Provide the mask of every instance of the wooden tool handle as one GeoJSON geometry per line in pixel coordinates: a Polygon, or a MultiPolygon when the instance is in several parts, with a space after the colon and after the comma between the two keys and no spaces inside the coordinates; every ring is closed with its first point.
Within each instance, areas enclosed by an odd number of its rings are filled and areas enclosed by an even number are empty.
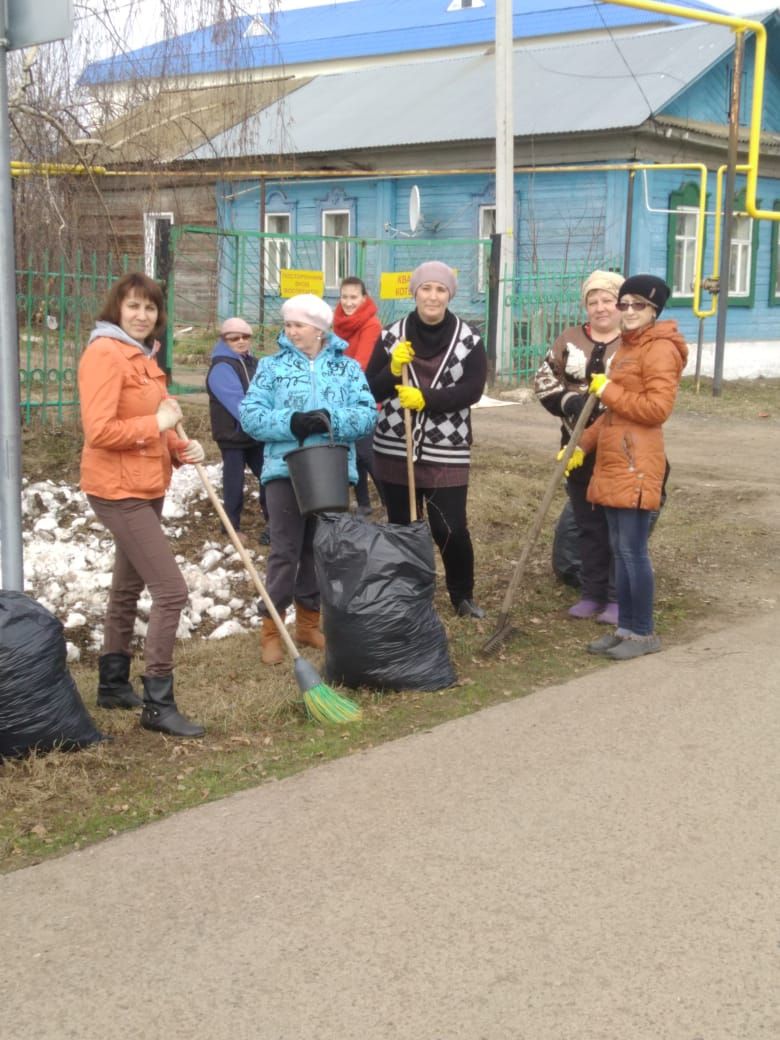
{"type": "MultiPolygon", "coordinates": [[[[412,418],[410,409],[404,407],[404,424],[406,448],[407,475],[410,518],[413,523],[417,520],[416,487],[415,481],[412,434],[412,418]]],[[[409,386],[409,379],[406,363],[402,367],[401,377],[403,386],[409,386]]]]}
{"type": "Polygon", "coordinates": [[[501,608],[502,617],[509,612],[531,551],[540,532],[548,510],[571,457],[578,444],[579,439],[598,401],[596,395],[590,394],[582,409],[563,454],[557,462],[531,527],[528,532],[521,556],[516,566],[503,600],[501,608]]]}
{"type": "MultiPolygon", "coordinates": [[[[263,601],[282,638],[291,657],[296,660],[300,655],[283,621],[268,594],[245,548],[241,542],[202,464],[194,463],[195,468],[207,494],[245,568],[263,601]]],[[[176,427],[176,433],[182,440],[189,440],[180,422],[176,427]]]]}

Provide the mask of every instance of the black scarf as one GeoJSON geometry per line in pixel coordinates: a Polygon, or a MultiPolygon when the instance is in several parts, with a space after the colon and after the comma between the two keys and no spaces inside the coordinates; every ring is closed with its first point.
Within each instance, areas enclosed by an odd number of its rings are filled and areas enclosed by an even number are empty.
{"type": "Polygon", "coordinates": [[[412,344],[416,354],[421,358],[432,358],[446,350],[450,344],[456,329],[457,321],[456,317],[447,309],[441,322],[431,325],[424,323],[416,310],[408,315],[406,322],[406,336],[412,344]]]}

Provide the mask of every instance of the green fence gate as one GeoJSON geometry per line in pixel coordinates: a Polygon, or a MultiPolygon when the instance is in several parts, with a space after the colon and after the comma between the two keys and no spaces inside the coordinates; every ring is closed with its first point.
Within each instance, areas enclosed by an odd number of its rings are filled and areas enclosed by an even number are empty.
{"type": "Polygon", "coordinates": [[[110,286],[127,271],[135,268],[127,256],[117,258],[92,253],[86,257],[79,252],[73,256],[52,258],[47,252],[37,258],[29,256],[26,266],[16,270],[16,297],[19,351],[20,402],[23,422],[28,422],[33,415],[60,421],[78,404],[76,375],[79,359],[110,286]]]}
{"type": "Polygon", "coordinates": [[[504,377],[510,383],[527,383],[531,381],[548,349],[564,329],[583,322],[584,314],[580,294],[582,283],[594,269],[620,269],[620,262],[613,258],[596,262],[560,262],[552,264],[537,264],[522,271],[508,283],[501,279],[501,290],[499,316],[509,337],[509,370],[504,377]]]}
{"type": "Polygon", "coordinates": [[[456,311],[485,334],[487,318],[487,277],[491,240],[397,238],[393,239],[337,238],[314,235],[279,235],[248,231],[228,231],[192,226],[173,227],[171,234],[172,269],[169,284],[169,306],[173,319],[173,333],[179,337],[184,329],[214,332],[225,317],[236,314],[267,331],[266,342],[273,342],[281,325],[282,271],[319,273],[324,283],[324,296],[335,306],[341,279],[349,274],[362,278],[378,306],[381,320],[386,324],[411,310],[410,297],[383,299],[380,291],[382,274],[409,272],[425,260],[440,259],[458,271],[459,284],[456,311]]]}

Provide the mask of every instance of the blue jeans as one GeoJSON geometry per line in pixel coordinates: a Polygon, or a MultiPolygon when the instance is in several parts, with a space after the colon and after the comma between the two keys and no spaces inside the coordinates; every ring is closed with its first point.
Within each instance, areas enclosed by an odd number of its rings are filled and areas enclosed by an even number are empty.
{"type": "Polygon", "coordinates": [[[618,608],[619,627],[640,636],[651,635],[653,630],[654,574],[648,551],[648,541],[653,513],[647,510],[605,507],[611,546],[614,559],[618,608]]]}

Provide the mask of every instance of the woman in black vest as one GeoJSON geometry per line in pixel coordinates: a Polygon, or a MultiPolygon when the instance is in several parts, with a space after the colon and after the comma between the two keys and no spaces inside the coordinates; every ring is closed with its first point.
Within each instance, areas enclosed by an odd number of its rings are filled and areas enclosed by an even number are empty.
{"type": "MultiPolygon", "coordinates": [[[[206,383],[210,401],[210,412],[212,435],[220,450],[223,462],[223,495],[225,511],[242,542],[246,545],[246,538],[240,531],[240,521],[244,497],[244,473],[247,466],[259,481],[263,460],[263,444],[253,439],[243,430],[239,418],[239,408],[257,368],[257,359],[251,355],[252,327],[238,316],[225,319],[221,327],[221,337],[214,347],[206,383]]],[[[268,516],[263,488],[260,484],[260,505],[267,524],[268,516]]],[[[259,539],[262,544],[269,544],[267,525],[259,539]]]]}
{"type": "Polygon", "coordinates": [[[410,292],[415,301],[415,310],[386,329],[378,341],[366,371],[369,387],[382,408],[374,436],[376,476],[382,483],[390,523],[410,523],[403,409],[411,410],[413,421],[413,454],[418,515],[425,504],[432,535],[441,553],[449,596],[458,616],[481,618],[485,613],[474,601],[474,557],[466,511],[472,437],[470,407],[482,397],[487,371],[486,351],[479,335],[447,308],[457,289],[456,273],[443,262],[429,261],[416,268],[410,278],[410,292]],[[407,369],[410,386],[399,385],[404,364],[407,369]]]}

